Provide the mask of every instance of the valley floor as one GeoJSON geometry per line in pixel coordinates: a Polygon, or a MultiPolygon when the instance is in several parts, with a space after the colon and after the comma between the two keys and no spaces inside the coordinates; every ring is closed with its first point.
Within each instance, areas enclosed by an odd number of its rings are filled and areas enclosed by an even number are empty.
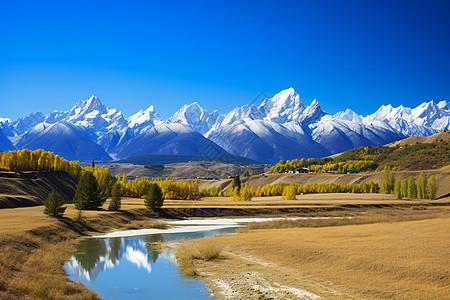
{"type": "Polygon", "coordinates": [[[387,210],[376,214],[388,216],[403,215],[400,221],[341,226],[325,225],[318,228],[291,228],[250,230],[234,235],[216,237],[208,239],[223,246],[223,254],[217,261],[197,261],[197,268],[217,299],[317,299],[321,297],[325,299],[450,299],[450,260],[447,253],[450,248],[450,209],[428,209],[419,213],[415,212],[387,210]],[[417,218],[432,218],[421,220],[413,220],[417,218]],[[406,215],[410,213],[414,214],[411,218],[406,215]]]}
{"type": "Polygon", "coordinates": [[[42,215],[43,206],[8,209],[0,209],[0,299],[96,299],[96,294],[85,287],[68,279],[62,267],[80,236],[113,231],[124,228],[131,229],[130,225],[140,228],[157,219],[199,217],[246,216],[345,216],[358,217],[373,214],[384,216],[382,223],[318,228],[252,229],[248,232],[232,236],[225,236],[216,238],[225,245],[224,254],[218,261],[201,262],[199,268],[206,275],[202,279],[209,283],[217,298],[234,299],[237,292],[245,298],[277,299],[279,291],[290,297],[305,291],[315,295],[330,297],[382,298],[389,297],[401,299],[411,295],[417,298],[446,298],[442,286],[449,286],[449,262],[447,256],[449,247],[448,216],[450,197],[434,201],[398,199],[390,195],[362,194],[318,194],[300,196],[295,201],[284,201],[277,197],[256,199],[250,202],[234,202],[227,198],[208,198],[197,201],[166,201],[161,215],[144,208],[143,199],[123,198],[123,210],[119,212],[101,211],[83,211],[81,219],[73,205],[68,205],[64,220],[55,220],[42,215]],[[424,221],[406,221],[390,223],[386,220],[395,219],[399,215],[424,215],[424,221]],[[405,287],[405,292],[392,292],[399,287],[405,287]],[[384,293],[379,290],[385,286],[384,293]],[[415,271],[418,277],[414,280],[415,271]]]}

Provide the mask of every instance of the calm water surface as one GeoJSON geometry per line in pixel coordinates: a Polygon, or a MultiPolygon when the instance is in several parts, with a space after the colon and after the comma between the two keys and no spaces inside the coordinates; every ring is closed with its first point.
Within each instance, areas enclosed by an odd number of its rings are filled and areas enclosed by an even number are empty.
{"type": "Polygon", "coordinates": [[[213,299],[207,292],[206,286],[201,281],[186,278],[178,272],[173,253],[167,250],[161,250],[158,244],[159,242],[183,239],[194,239],[214,236],[218,234],[235,232],[238,227],[198,232],[182,233],[153,234],[141,236],[109,238],[95,238],[83,239],[78,246],[79,252],[70,258],[69,262],[64,266],[70,279],[81,282],[97,292],[101,298],[106,299],[213,299]]]}

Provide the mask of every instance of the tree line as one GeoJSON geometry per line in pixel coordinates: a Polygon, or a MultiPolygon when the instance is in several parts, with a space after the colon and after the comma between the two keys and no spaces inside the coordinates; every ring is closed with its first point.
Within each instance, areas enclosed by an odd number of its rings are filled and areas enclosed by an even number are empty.
{"type": "Polygon", "coordinates": [[[282,160],[270,169],[270,173],[282,173],[286,171],[292,170],[292,171],[298,168],[303,167],[307,168],[311,171],[318,173],[326,173],[329,171],[335,171],[339,174],[345,174],[349,169],[354,169],[360,172],[372,171],[378,168],[378,164],[371,160],[365,161],[360,161],[352,160],[341,162],[336,162],[324,160],[312,159],[303,159],[295,159],[286,161],[282,160]],[[324,163],[317,163],[322,162],[324,163]]]}
{"type": "Polygon", "coordinates": [[[135,197],[144,197],[148,192],[152,183],[156,183],[161,188],[164,199],[173,199],[180,200],[184,199],[191,200],[196,200],[200,198],[200,195],[197,180],[191,181],[177,180],[174,178],[155,178],[150,180],[146,178],[137,178],[130,182],[126,174],[121,175],[119,173],[116,177],[117,182],[121,187],[121,191],[124,196],[135,197]]]}
{"type": "Polygon", "coordinates": [[[72,161],[70,162],[63,158],[51,152],[40,149],[34,150],[22,149],[6,152],[0,152],[0,169],[6,171],[18,172],[27,171],[65,171],[77,177],[79,177],[83,169],[78,161],[72,161]]]}
{"type": "Polygon", "coordinates": [[[441,140],[433,143],[425,143],[392,147],[383,146],[369,147],[362,147],[348,150],[335,157],[316,158],[285,160],[281,160],[271,168],[270,173],[281,173],[303,167],[308,168],[313,171],[319,173],[325,173],[329,171],[335,171],[338,173],[345,173],[350,169],[354,169],[360,172],[373,171],[382,171],[387,168],[398,170],[406,169],[413,166],[417,169],[432,169],[442,167],[450,164],[450,142],[441,140]]]}
{"type": "Polygon", "coordinates": [[[384,172],[384,176],[382,181],[381,192],[387,194],[395,194],[399,200],[403,198],[403,197],[407,197],[413,199],[428,199],[432,200],[436,198],[436,180],[434,175],[428,177],[422,172],[421,172],[417,181],[417,183],[412,176],[405,178],[401,180],[395,180],[394,175],[388,167],[384,172]]]}
{"type": "Polygon", "coordinates": [[[372,182],[365,182],[355,185],[342,185],[334,183],[320,184],[308,184],[304,185],[300,184],[280,183],[271,185],[269,184],[255,188],[254,186],[250,186],[241,183],[239,176],[235,176],[232,185],[225,191],[220,191],[220,189],[215,187],[200,190],[200,195],[212,197],[223,196],[227,196],[231,197],[236,201],[249,201],[254,197],[278,196],[282,196],[290,199],[292,194],[298,195],[299,194],[326,193],[380,193],[380,187],[378,183],[372,182]]]}

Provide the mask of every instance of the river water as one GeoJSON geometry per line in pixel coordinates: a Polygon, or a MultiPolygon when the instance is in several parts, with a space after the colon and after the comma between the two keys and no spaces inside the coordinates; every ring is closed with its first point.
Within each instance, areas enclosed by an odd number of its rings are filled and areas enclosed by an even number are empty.
{"type": "Polygon", "coordinates": [[[199,280],[187,278],[178,272],[178,268],[175,261],[174,253],[168,250],[162,250],[159,243],[169,241],[184,239],[197,239],[225,233],[233,233],[239,226],[235,224],[226,225],[198,226],[194,229],[190,226],[177,227],[174,233],[174,228],[167,230],[152,230],[156,232],[170,232],[168,233],[157,233],[142,235],[135,235],[136,231],[130,231],[127,236],[104,238],[87,238],[80,241],[77,254],[73,255],[64,267],[70,279],[81,282],[97,292],[102,299],[214,299],[208,293],[205,284],[199,280]],[[185,228],[188,232],[182,232],[185,228]]]}
{"type": "MultiPolygon", "coordinates": [[[[208,293],[205,284],[198,280],[187,278],[179,273],[173,251],[161,249],[160,243],[174,240],[203,238],[226,233],[233,233],[244,223],[274,220],[270,218],[250,218],[246,219],[213,219],[168,221],[174,227],[166,229],[150,229],[119,231],[96,237],[81,239],[77,251],[64,266],[70,279],[81,282],[97,292],[102,299],[214,299],[208,293]]],[[[308,219],[306,218],[290,218],[294,219],[308,219]]]]}

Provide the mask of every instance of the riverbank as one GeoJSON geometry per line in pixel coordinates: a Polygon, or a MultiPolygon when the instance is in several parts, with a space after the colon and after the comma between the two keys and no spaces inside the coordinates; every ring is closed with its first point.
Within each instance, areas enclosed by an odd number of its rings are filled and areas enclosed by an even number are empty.
{"type": "Polygon", "coordinates": [[[366,213],[364,217],[356,217],[350,220],[330,220],[285,221],[256,224],[249,228],[269,228],[245,230],[237,235],[220,236],[198,241],[194,243],[214,243],[224,246],[219,259],[212,261],[196,260],[196,267],[213,294],[218,299],[316,299],[320,297],[327,299],[450,299],[448,288],[450,283],[448,251],[450,244],[448,229],[450,225],[450,210],[433,208],[424,210],[376,210],[366,213]],[[373,222],[373,224],[360,224],[365,222],[373,222]]]}
{"type": "Polygon", "coordinates": [[[302,202],[282,203],[275,199],[250,207],[243,204],[239,205],[226,199],[208,199],[202,201],[179,203],[167,201],[161,213],[157,214],[143,207],[143,199],[124,199],[124,210],[119,212],[99,211],[83,211],[81,219],[72,205],[68,205],[64,219],[60,220],[49,218],[42,214],[43,206],[0,210],[0,299],[37,299],[41,298],[54,299],[97,299],[97,294],[81,284],[70,281],[63,270],[62,266],[74,250],[78,237],[89,235],[96,235],[126,228],[130,230],[130,223],[135,224],[141,222],[145,228],[147,220],[199,217],[263,216],[267,217],[306,216],[353,216],[373,210],[392,210],[443,209],[449,204],[448,199],[431,202],[402,200],[398,202],[391,199],[374,203],[374,199],[355,198],[339,199],[342,195],[328,194],[328,200],[306,199],[302,202]]]}

